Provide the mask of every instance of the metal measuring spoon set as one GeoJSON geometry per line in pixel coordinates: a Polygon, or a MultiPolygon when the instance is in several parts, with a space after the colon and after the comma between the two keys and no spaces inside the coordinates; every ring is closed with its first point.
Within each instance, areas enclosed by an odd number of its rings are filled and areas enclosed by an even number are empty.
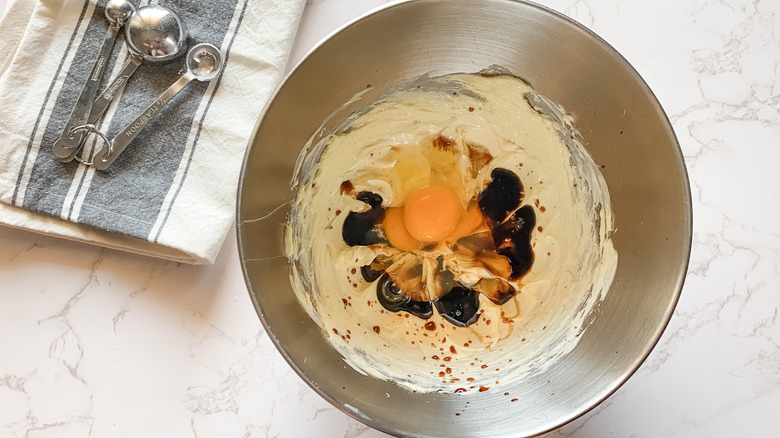
{"type": "Polygon", "coordinates": [[[160,5],[148,5],[137,9],[126,0],[110,0],[105,7],[105,15],[110,25],[91,73],[80,94],[60,137],[53,146],[53,152],[63,163],[75,160],[100,170],[106,170],[154,116],[191,80],[208,81],[216,77],[222,69],[223,59],[217,47],[204,43],[193,46],[187,53],[185,73],[136,118],[111,139],[97,129],[97,124],[113,100],[117,97],[129,78],[142,62],[157,63],[169,61],[181,55],[185,46],[186,31],[181,20],[175,12],[160,5]],[[129,54],[128,58],[121,70],[100,96],[95,99],[107,59],[113,47],[117,35],[121,26],[125,26],[125,39],[129,54]],[[78,156],[91,132],[95,134],[104,142],[104,147],[91,158],[83,159],[78,156]]]}

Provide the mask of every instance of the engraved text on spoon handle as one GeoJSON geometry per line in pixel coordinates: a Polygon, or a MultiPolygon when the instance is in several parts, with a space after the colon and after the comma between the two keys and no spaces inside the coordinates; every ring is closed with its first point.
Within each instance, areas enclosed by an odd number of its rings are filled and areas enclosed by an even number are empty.
{"type": "Polygon", "coordinates": [[[128,145],[143,129],[156,114],[180,91],[195,77],[189,72],[182,76],[164,92],[134,120],[119,132],[111,141],[110,155],[107,146],[97,154],[98,159],[94,163],[97,170],[105,170],[128,145]]]}

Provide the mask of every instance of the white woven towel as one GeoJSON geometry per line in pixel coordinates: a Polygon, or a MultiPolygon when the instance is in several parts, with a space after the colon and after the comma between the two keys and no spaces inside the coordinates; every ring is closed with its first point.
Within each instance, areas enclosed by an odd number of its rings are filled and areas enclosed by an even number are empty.
{"type": "MultiPolygon", "coordinates": [[[[188,46],[206,41],[219,47],[227,61],[220,76],[208,83],[193,81],[153,119],[107,171],[101,172],[74,162],[62,163],[52,154],[52,146],[59,137],[85,81],[91,71],[108,25],[102,11],[107,0],[12,0],[0,24],[0,149],[0,224],[99,245],[194,264],[213,263],[234,218],[237,183],[245,148],[262,108],[281,79],[305,0],[161,0],[157,2],[179,13],[189,33],[188,46]]],[[[176,80],[185,62],[183,57],[164,65],[142,65],[127,84],[121,97],[109,109],[100,129],[112,137],[176,80]]],[[[103,86],[118,71],[128,54],[120,34],[105,72],[103,86]]],[[[95,143],[92,138],[84,152],[88,154],[95,143]]],[[[132,0],[138,8],[149,0],[132,0]]]]}

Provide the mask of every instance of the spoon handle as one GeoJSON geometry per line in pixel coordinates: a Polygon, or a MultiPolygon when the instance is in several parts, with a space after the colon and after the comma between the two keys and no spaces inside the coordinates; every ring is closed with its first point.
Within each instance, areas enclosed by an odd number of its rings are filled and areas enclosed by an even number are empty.
{"type": "Polygon", "coordinates": [[[71,129],[86,122],[93,106],[93,99],[95,99],[101,79],[103,75],[105,66],[112,49],[121,24],[119,25],[111,24],[108,29],[94,65],[89,77],[83,87],[60,137],[53,146],[53,152],[58,158],[70,161],[69,157],[77,152],[81,139],[81,135],[75,136],[71,134],[71,129]]]}
{"type": "Polygon", "coordinates": [[[189,71],[183,75],[165,91],[134,120],[126,126],[105,146],[95,155],[94,166],[97,170],[104,170],[109,167],[129,144],[143,129],[156,114],[179,92],[195,77],[189,71]]]}
{"type": "Polygon", "coordinates": [[[98,98],[94,102],[87,123],[92,124],[96,123],[103,115],[116,96],[124,87],[128,80],[141,64],[142,58],[139,56],[131,54],[127,59],[121,70],[98,98]]]}
{"type": "MultiPolygon", "coordinates": [[[[94,125],[98,122],[119,92],[123,89],[128,80],[141,64],[143,58],[131,54],[116,77],[112,81],[103,92],[92,104],[85,124],[94,125]]],[[[83,131],[73,132],[73,136],[68,140],[73,142],[78,146],[82,145],[85,139],[86,133],[83,131]]],[[[65,156],[57,155],[61,161],[66,162],[72,161],[81,148],[79,146],[68,150],[69,154],[65,156]]]]}

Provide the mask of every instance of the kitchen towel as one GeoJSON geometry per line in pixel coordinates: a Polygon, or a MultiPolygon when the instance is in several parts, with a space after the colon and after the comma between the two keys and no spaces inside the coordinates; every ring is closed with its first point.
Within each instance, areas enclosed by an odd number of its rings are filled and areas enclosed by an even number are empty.
{"type": "MultiPolygon", "coordinates": [[[[305,0],[161,0],[154,2],[178,12],[188,31],[188,47],[204,42],[219,47],[227,63],[218,77],[207,83],[192,81],[151,122],[105,172],[73,162],[62,163],[52,154],[52,145],[58,139],[94,63],[108,26],[103,10],[107,0],[12,0],[0,25],[0,157],[0,224],[108,247],[193,264],[213,263],[235,216],[236,191],[244,152],[260,112],[282,77],[305,0]]],[[[184,66],[184,56],[166,64],[142,64],[107,112],[100,128],[110,139],[178,78],[184,66]]],[[[106,68],[100,91],[119,70],[128,54],[120,33],[106,68]]],[[[92,135],[82,153],[90,154],[92,148],[103,146],[92,135]]],[[[133,0],[138,9],[150,0],[133,0]]]]}

